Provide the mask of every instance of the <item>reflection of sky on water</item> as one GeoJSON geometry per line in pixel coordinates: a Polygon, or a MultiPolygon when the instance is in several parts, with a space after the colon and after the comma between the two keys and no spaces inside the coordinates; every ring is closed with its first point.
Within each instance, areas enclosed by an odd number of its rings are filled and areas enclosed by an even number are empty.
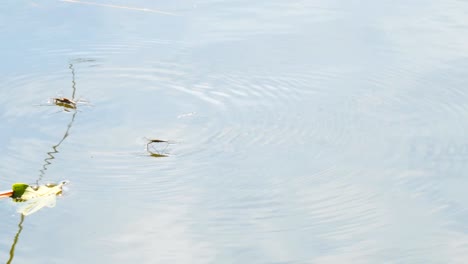
{"type": "MultiPolygon", "coordinates": [[[[38,212],[26,220],[17,248],[16,263],[101,262],[127,263],[131,260],[145,263],[270,262],[356,263],[381,261],[443,263],[466,259],[466,196],[463,190],[466,153],[458,146],[465,145],[466,81],[462,70],[467,61],[465,8],[462,2],[377,3],[370,1],[355,3],[340,1],[238,1],[232,2],[210,1],[173,2],[115,1],[111,4],[159,9],[180,14],[176,17],[126,10],[50,1],[20,1],[0,4],[0,32],[5,40],[0,43],[7,62],[0,65],[0,117],[1,121],[0,184],[5,187],[16,181],[34,182],[47,152],[62,136],[71,115],[38,105],[59,94],[69,95],[71,85],[69,62],[80,57],[97,60],[76,64],[77,96],[90,101],[91,105],[81,107],[68,137],[45,175],[48,180],[71,179],[70,190],[55,208],[38,212]],[[145,156],[143,136],[177,141],[168,159],[153,159],[145,156]],[[187,118],[176,117],[191,112],[197,113],[187,118]]],[[[10,248],[18,220],[7,202],[0,205],[7,217],[0,240],[2,248],[10,248]]]]}

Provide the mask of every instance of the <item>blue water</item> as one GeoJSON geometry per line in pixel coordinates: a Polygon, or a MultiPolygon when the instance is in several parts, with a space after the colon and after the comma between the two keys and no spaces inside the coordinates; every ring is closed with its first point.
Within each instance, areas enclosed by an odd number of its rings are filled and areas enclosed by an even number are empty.
{"type": "Polygon", "coordinates": [[[7,199],[0,201],[0,259],[7,263],[465,263],[468,257],[466,172],[468,159],[467,116],[468,82],[465,71],[468,65],[468,5],[463,1],[269,1],[54,1],[19,1],[0,2],[0,188],[8,190],[13,182],[37,183],[71,181],[53,208],[45,208],[23,218],[16,211],[18,205],[7,199]],[[50,102],[52,97],[74,98],[78,108],[68,112],[50,102]],[[159,143],[147,145],[149,139],[169,140],[169,144],[159,143]]]}

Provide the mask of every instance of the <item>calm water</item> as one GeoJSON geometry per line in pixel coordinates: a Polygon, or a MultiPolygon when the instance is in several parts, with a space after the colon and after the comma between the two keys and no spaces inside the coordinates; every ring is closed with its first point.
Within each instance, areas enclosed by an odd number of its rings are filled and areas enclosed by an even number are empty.
{"type": "Polygon", "coordinates": [[[0,260],[6,263],[140,263],[465,263],[468,258],[468,195],[466,191],[468,151],[468,74],[468,3],[464,1],[280,1],[204,0],[182,1],[134,1],[114,0],[85,3],[48,0],[40,1],[3,1],[0,5],[0,188],[7,189],[15,182],[44,182],[66,180],[72,182],[53,208],[45,208],[22,219],[12,201],[0,200],[0,260]],[[59,95],[79,100],[78,111],[66,112],[46,102],[59,95]],[[152,157],[146,150],[146,138],[170,140],[171,144],[153,143],[149,150],[169,157],[152,157]]]}

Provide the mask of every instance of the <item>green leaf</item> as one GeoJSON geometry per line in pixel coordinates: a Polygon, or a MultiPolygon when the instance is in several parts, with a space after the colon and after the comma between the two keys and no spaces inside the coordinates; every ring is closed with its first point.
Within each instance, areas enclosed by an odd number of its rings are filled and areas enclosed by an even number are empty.
{"type": "Polygon", "coordinates": [[[12,198],[20,198],[24,193],[29,186],[28,184],[22,183],[16,183],[12,185],[12,187],[13,193],[12,198]]]}

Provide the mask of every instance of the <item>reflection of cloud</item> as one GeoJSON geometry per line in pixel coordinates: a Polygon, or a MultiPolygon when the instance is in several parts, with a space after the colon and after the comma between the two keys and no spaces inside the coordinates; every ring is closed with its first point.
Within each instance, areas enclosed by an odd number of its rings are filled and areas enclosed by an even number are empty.
{"type": "MultiPolygon", "coordinates": [[[[435,58],[438,60],[445,60],[458,59],[461,54],[468,55],[468,32],[466,28],[468,21],[464,7],[458,6],[460,5],[466,5],[460,1],[458,5],[452,2],[438,1],[431,1],[424,6],[412,7],[407,7],[407,10],[402,10],[397,14],[383,16],[379,23],[381,28],[386,34],[397,46],[397,50],[405,55],[410,54],[413,61],[421,64],[426,61],[430,61],[435,58]]],[[[405,62],[410,63],[410,61],[405,62]]]]}
{"type": "Polygon", "coordinates": [[[131,219],[129,223],[121,229],[119,233],[114,235],[110,238],[116,250],[114,252],[112,257],[115,261],[110,262],[129,263],[211,263],[214,257],[214,253],[207,239],[201,239],[193,234],[186,207],[179,204],[175,206],[168,207],[164,206],[155,206],[150,211],[143,212],[135,218],[131,219]]]}
{"type": "Polygon", "coordinates": [[[218,1],[208,1],[208,3],[202,3],[197,6],[197,17],[192,21],[191,26],[197,34],[201,33],[203,34],[196,39],[211,42],[213,41],[236,40],[259,34],[281,34],[302,31],[305,26],[311,23],[328,21],[336,19],[339,13],[338,9],[330,3],[319,3],[311,1],[250,1],[246,3],[228,4],[224,3],[214,3],[218,1]]]}

